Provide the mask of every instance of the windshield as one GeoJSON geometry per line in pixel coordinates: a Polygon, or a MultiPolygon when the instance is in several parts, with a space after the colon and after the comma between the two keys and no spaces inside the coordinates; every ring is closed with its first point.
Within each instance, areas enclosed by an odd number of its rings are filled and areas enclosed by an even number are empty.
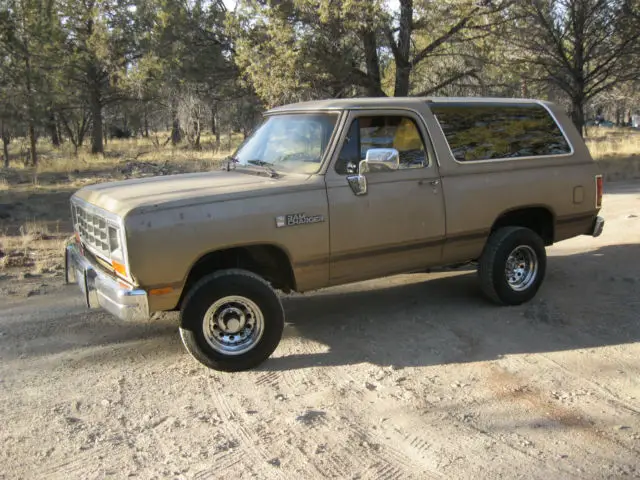
{"type": "Polygon", "coordinates": [[[239,166],[261,166],[280,171],[309,174],[317,173],[320,168],[322,159],[329,142],[338,118],[337,114],[313,113],[315,114],[287,114],[268,117],[238,149],[232,157],[239,166]]]}

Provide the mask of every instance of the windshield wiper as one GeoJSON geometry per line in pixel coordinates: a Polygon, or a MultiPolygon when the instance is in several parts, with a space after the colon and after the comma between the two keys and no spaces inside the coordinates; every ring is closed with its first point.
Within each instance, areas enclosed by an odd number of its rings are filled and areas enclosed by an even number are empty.
{"type": "Polygon", "coordinates": [[[267,172],[268,172],[271,178],[277,178],[281,175],[270,165],[272,165],[271,163],[261,160],[250,160],[245,163],[247,163],[252,165],[256,165],[262,167],[267,172]]]}

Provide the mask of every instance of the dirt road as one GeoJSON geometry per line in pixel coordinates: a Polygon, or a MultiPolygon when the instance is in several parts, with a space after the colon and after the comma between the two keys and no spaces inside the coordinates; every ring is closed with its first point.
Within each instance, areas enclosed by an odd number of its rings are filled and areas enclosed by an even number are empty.
{"type": "MultiPolygon", "coordinates": [[[[640,477],[640,184],[611,185],[605,199],[606,232],[599,238],[582,237],[551,247],[548,276],[535,302],[520,307],[497,308],[482,299],[472,271],[402,276],[285,298],[289,325],[280,348],[258,371],[224,375],[201,367],[184,352],[177,333],[175,316],[165,316],[143,325],[123,324],[103,313],[86,313],[75,288],[51,283],[29,298],[2,297],[0,308],[0,478],[145,478],[403,479],[590,478],[640,477]]],[[[0,288],[34,288],[10,278],[0,281],[0,288]]]]}

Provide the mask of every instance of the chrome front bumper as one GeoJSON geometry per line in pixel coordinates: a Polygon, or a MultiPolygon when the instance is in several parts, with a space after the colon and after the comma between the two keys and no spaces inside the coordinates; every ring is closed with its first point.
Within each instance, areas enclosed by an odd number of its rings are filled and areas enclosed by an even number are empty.
{"type": "Polygon", "coordinates": [[[605,221],[602,217],[598,216],[597,216],[594,221],[591,235],[594,237],[597,237],[601,235],[603,231],[604,227],[605,221]]]}
{"type": "Polygon", "coordinates": [[[66,283],[76,283],[84,295],[87,307],[91,309],[100,307],[122,320],[129,321],[137,321],[149,319],[148,297],[145,290],[128,288],[122,283],[114,279],[105,273],[98,267],[93,266],[86,257],[81,254],[76,243],[66,246],[65,253],[65,273],[66,283]]]}

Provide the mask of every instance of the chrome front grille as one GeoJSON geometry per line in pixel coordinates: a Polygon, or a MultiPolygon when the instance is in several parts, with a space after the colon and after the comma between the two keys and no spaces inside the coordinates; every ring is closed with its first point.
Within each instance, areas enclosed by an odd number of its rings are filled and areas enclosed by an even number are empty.
{"type": "Polygon", "coordinates": [[[77,204],[72,207],[74,210],[74,218],[75,228],[79,235],[82,242],[97,253],[109,259],[110,255],[108,224],[105,217],[89,210],[77,204]]]}

